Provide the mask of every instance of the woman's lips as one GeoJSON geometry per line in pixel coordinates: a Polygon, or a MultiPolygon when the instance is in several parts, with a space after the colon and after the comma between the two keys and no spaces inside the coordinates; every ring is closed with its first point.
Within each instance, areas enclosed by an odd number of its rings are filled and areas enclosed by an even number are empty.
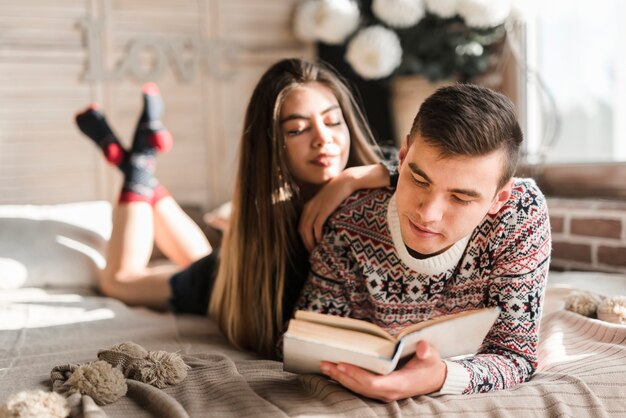
{"type": "Polygon", "coordinates": [[[323,154],[316,156],[312,161],[311,159],[311,163],[322,167],[328,167],[332,165],[334,161],[337,157],[337,155],[323,154]]]}

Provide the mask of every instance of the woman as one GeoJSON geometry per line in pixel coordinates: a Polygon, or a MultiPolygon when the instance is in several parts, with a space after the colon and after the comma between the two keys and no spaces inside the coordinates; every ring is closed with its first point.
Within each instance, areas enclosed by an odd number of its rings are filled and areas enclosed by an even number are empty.
{"type": "Polygon", "coordinates": [[[108,128],[100,128],[97,135],[85,126],[85,120],[99,120],[100,127],[107,125],[102,116],[92,108],[77,117],[80,128],[101,146],[110,161],[117,161],[125,174],[125,183],[114,219],[110,248],[100,286],[103,292],[131,304],[165,307],[168,301],[176,311],[206,313],[207,309],[229,340],[236,346],[272,356],[276,339],[287,320],[308,273],[307,251],[298,234],[298,222],[306,204],[307,226],[302,226],[308,246],[312,245],[313,227],[318,231],[328,213],[355,189],[386,186],[389,180],[386,170],[378,163],[378,155],[365,119],[348,88],[330,68],[298,59],[288,59],[277,62],[262,76],[253,93],[246,112],[230,224],[219,255],[211,249],[203,235],[153,177],[154,157],[158,150],[166,149],[170,141],[159,122],[161,107],[154,86],[144,92],[146,107],[134,139],[140,143],[125,154],[108,128]],[[183,270],[146,268],[152,246],[152,230],[156,245],[183,270]],[[319,196],[324,200],[311,200],[327,183],[331,183],[319,196]],[[142,151],[136,159],[134,149],[142,151]]]}

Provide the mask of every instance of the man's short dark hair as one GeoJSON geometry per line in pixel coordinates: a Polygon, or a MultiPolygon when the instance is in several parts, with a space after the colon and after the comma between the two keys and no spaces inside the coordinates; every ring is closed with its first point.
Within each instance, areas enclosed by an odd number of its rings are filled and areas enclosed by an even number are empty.
{"type": "Polygon", "coordinates": [[[426,143],[437,148],[443,157],[460,156],[482,156],[498,150],[504,150],[505,158],[503,169],[498,185],[498,190],[507,183],[514,173],[519,159],[523,135],[518,122],[514,105],[507,97],[490,89],[470,84],[459,83],[439,89],[424,101],[413,123],[409,137],[409,145],[416,134],[420,134],[426,143]]]}

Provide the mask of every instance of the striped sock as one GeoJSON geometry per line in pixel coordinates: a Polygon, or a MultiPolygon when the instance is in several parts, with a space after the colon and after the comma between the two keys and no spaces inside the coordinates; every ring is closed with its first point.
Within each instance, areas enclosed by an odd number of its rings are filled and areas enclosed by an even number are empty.
{"type": "Polygon", "coordinates": [[[163,104],[158,87],[153,83],[146,83],[143,88],[144,107],[136,128],[132,146],[127,156],[121,164],[120,167],[124,173],[124,182],[120,196],[119,202],[144,201],[153,204],[169,193],[158,182],[154,176],[156,165],[156,152],[167,152],[172,146],[172,137],[164,127],[161,121],[163,110],[163,104]],[[155,189],[159,191],[155,196],[155,189]]]}

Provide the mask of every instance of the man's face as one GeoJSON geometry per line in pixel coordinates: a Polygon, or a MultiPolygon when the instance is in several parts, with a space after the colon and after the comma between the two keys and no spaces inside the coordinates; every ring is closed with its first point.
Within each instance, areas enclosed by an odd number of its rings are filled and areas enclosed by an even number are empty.
{"type": "Polygon", "coordinates": [[[404,243],[415,256],[431,256],[442,252],[470,233],[488,213],[495,214],[509,198],[512,185],[512,180],[500,190],[496,190],[503,168],[504,152],[499,150],[485,156],[471,157],[464,156],[442,158],[437,149],[425,143],[418,133],[407,150],[406,140],[400,151],[400,175],[396,192],[396,201],[402,236],[404,243]]]}

